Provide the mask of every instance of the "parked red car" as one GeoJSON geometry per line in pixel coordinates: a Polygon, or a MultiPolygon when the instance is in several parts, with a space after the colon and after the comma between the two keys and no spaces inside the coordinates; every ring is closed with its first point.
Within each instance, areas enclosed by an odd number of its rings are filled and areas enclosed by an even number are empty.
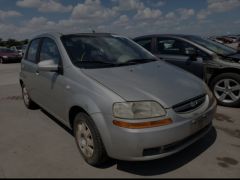
{"type": "Polygon", "coordinates": [[[2,63],[13,62],[20,62],[22,58],[22,56],[18,54],[18,53],[14,51],[4,47],[0,47],[0,63],[4,64],[2,63]]]}

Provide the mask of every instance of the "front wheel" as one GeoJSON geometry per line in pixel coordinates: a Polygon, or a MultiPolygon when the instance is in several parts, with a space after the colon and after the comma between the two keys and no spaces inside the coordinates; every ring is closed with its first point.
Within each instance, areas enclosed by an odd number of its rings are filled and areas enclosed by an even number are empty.
{"type": "Polygon", "coordinates": [[[236,107],[240,105],[240,75],[235,73],[225,73],[215,77],[212,81],[210,86],[217,100],[219,105],[221,105],[229,107],[236,107]]]}
{"type": "Polygon", "coordinates": [[[102,164],[103,163],[108,159],[107,156],[104,146],[99,133],[93,121],[87,114],[83,113],[80,113],[76,115],[74,122],[74,134],[77,145],[79,150],[85,161],[89,164],[93,166],[97,166],[102,164]]]}

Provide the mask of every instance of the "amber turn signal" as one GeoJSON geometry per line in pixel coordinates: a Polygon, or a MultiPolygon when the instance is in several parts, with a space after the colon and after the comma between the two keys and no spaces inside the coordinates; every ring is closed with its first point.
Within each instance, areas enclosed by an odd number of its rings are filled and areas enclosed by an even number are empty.
{"type": "Polygon", "coordinates": [[[165,119],[164,119],[157,121],[144,122],[138,123],[132,123],[120,121],[115,120],[114,119],[113,124],[119,127],[131,129],[136,129],[151,128],[156,127],[163,126],[167,125],[172,124],[172,120],[169,118],[165,119]]]}

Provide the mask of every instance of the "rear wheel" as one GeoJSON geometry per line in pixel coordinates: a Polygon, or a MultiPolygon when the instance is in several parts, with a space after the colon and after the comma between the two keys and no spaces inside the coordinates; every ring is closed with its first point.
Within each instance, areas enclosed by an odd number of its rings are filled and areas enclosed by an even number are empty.
{"type": "Polygon", "coordinates": [[[225,73],[215,77],[212,81],[210,86],[217,100],[219,105],[221,105],[231,107],[235,107],[240,105],[240,75],[235,73],[225,73]]]}
{"type": "Polygon", "coordinates": [[[99,133],[93,121],[87,114],[83,113],[78,113],[75,118],[74,123],[74,134],[77,145],[79,150],[85,161],[89,164],[93,166],[97,166],[103,163],[107,160],[107,155],[103,144],[99,133]]]}
{"type": "Polygon", "coordinates": [[[27,89],[25,85],[23,83],[22,85],[22,95],[25,106],[29,109],[36,109],[37,107],[36,103],[33,102],[30,97],[27,89]]]}

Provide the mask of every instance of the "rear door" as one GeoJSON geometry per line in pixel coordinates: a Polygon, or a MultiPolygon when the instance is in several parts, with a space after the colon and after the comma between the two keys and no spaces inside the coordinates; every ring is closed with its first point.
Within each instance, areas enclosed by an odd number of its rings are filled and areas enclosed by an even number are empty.
{"type": "Polygon", "coordinates": [[[38,74],[37,70],[38,54],[41,41],[40,37],[39,39],[35,39],[31,41],[26,54],[23,60],[22,59],[21,70],[21,77],[25,85],[28,90],[30,96],[37,104],[39,99],[39,97],[36,90],[38,82],[37,83],[37,78],[38,74]]]}

